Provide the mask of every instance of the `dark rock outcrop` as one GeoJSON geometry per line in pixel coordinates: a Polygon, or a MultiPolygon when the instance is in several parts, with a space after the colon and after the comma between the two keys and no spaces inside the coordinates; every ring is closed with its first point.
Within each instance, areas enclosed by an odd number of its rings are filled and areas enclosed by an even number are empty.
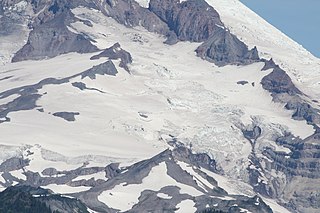
{"type": "Polygon", "coordinates": [[[77,120],[75,118],[76,115],[80,115],[80,113],[78,112],[56,112],[52,114],[54,115],[53,116],[59,117],[65,119],[63,120],[69,121],[69,122],[77,120]]]}
{"type": "Polygon", "coordinates": [[[262,67],[261,71],[265,71],[269,69],[272,69],[279,68],[279,66],[275,64],[275,63],[272,58],[269,60],[262,59],[262,62],[266,63],[265,64],[263,68],[262,67]]]}
{"type": "Polygon", "coordinates": [[[153,13],[146,8],[141,7],[137,2],[129,0],[106,0],[108,1],[103,1],[99,3],[99,7],[102,12],[106,15],[113,18],[120,23],[124,25],[129,27],[142,26],[151,32],[155,32],[164,35],[169,35],[170,31],[166,23],[165,23],[158,17],[153,13]]]}
{"type": "Polygon", "coordinates": [[[16,62],[26,60],[38,60],[47,58],[51,58],[59,55],[71,52],[84,53],[93,52],[98,51],[98,48],[91,44],[91,42],[81,34],[76,34],[68,30],[68,29],[65,23],[70,15],[68,12],[61,14],[53,19],[45,23],[38,26],[32,31],[30,33],[29,38],[26,45],[16,53],[11,62],[16,62]]]}
{"type": "Polygon", "coordinates": [[[243,81],[238,81],[237,84],[241,85],[245,85],[249,83],[250,82],[246,81],[242,80],[243,81]]]}
{"type": "Polygon", "coordinates": [[[258,62],[259,60],[258,52],[256,48],[251,49],[253,50],[248,50],[248,47],[235,36],[225,29],[220,28],[212,36],[196,49],[197,56],[214,63],[219,66],[224,66],[229,64],[238,65],[245,65],[250,64],[254,62],[258,62]]]}
{"type": "Polygon", "coordinates": [[[169,29],[174,32],[179,40],[184,41],[188,41],[199,42],[207,40],[211,36],[216,33],[223,24],[220,19],[219,15],[206,1],[202,0],[190,0],[181,2],[174,0],[165,0],[161,1],[157,0],[151,0],[149,4],[149,10],[155,14],[168,25],[169,29]]]}
{"type": "Polygon", "coordinates": [[[94,88],[88,88],[85,83],[81,82],[76,82],[72,83],[72,85],[73,86],[83,91],[84,90],[99,91],[97,92],[103,93],[104,93],[104,92],[98,89],[94,88]]]}
{"type": "Polygon", "coordinates": [[[312,125],[316,124],[320,124],[320,111],[317,109],[313,108],[310,104],[293,100],[291,101],[289,101],[285,106],[285,108],[289,110],[293,110],[294,112],[292,116],[293,119],[298,120],[303,120],[307,121],[307,123],[312,125]]]}
{"type": "Polygon", "coordinates": [[[29,160],[24,159],[16,157],[8,159],[7,160],[2,163],[1,162],[0,168],[0,172],[9,172],[11,171],[23,169],[24,167],[29,165],[29,160]]]}
{"type": "Polygon", "coordinates": [[[272,94],[286,93],[290,95],[291,95],[301,94],[301,92],[293,83],[291,79],[286,72],[276,65],[272,72],[263,78],[261,82],[263,88],[268,91],[272,94]]]}
{"type": "Polygon", "coordinates": [[[299,138],[296,138],[290,134],[284,136],[277,139],[276,143],[285,147],[291,150],[290,154],[277,151],[270,149],[265,150],[264,154],[274,161],[273,165],[275,169],[285,172],[289,177],[295,176],[299,176],[313,178],[320,178],[320,147],[319,143],[320,135],[319,133],[315,133],[315,134],[303,140],[299,138]]]}
{"type": "Polygon", "coordinates": [[[93,67],[81,73],[81,77],[82,79],[88,77],[91,79],[96,79],[96,75],[108,75],[115,76],[118,72],[115,66],[112,61],[108,60],[108,61],[93,67]]]}
{"type": "Polygon", "coordinates": [[[274,198],[286,200],[286,206],[295,212],[316,212],[319,207],[316,203],[320,203],[320,180],[320,147],[319,143],[320,137],[319,133],[316,133],[306,139],[302,139],[294,136],[290,133],[286,133],[285,135],[278,138],[275,141],[278,146],[284,147],[280,151],[271,146],[272,147],[265,147],[262,151],[263,158],[260,158],[261,165],[264,165],[264,178],[267,182],[259,180],[255,185],[261,187],[259,188],[255,187],[256,191],[274,198]]]}
{"type": "Polygon", "coordinates": [[[132,57],[130,53],[122,49],[119,43],[115,43],[114,45],[109,48],[105,49],[104,51],[97,55],[91,57],[90,60],[94,60],[98,59],[102,57],[107,57],[112,60],[121,59],[120,64],[119,66],[123,68],[128,72],[130,72],[129,67],[128,69],[128,64],[131,64],[132,62],[132,57]]]}
{"type": "Polygon", "coordinates": [[[79,201],[79,200],[51,194],[48,190],[26,186],[15,186],[7,188],[4,192],[0,192],[0,212],[9,212],[13,213],[30,212],[36,212],[47,213],[58,212],[89,213],[85,205],[79,201]]]}
{"type": "Polygon", "coordinates": [[[245,138],[249,140],[257,140],[261,135],[262,130],[259,126],[255,126],[251,129],[246,129],[242,131],[245,138]]]}
{"type": "MultiPolygon", "coordinates": [[[[88,3],[84,0],[76,1],[59,0],[51,1],[44,0],[40,1],[27,0],[27,4],[31,6],[36,16],[32,19],[28,25],[31,31],[27,42],[15,55],[12,59],[12,62],[16,62],[26,60],[37,60],[54,57],[63,54],[71,52],[85,53],[90,52],[98,51],[98,48],[92,44],[90,39],[84,35],[71,32],[67,27],[70,23],[76,21],[76,19],[71,12],[71,9],[81,5],[89,7],[95,5],[92,3],[88,3]]],[[[7,2],[7,4],[12,6],[15,2],[7,2]]]]}

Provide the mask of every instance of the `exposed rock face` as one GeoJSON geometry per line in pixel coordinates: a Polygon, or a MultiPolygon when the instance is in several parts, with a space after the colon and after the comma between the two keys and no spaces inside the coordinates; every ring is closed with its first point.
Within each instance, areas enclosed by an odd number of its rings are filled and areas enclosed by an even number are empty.
{"type": "Polygon", "coordinates": [[[153,13],[147,9],[140,6],[137,2],[129,0],[108,0],[99,2],[99,6],[101,11],[106,15],[113,18],[120,23],[130,27],[138,26],[142,26],[151,32],[155,32],[164,35],[169,35],[170,31],[167,25],[158,17],[153,13]]]}
{"type": "Polygon", "coordinates": [[[112,46],[113,47],[108,48],[99,54],[94,56],[89,59],[93,60],[98,59],[102,57],[108,57],[108,58],[113,60],[120,59],[121,61],[119,66],[123,68],[127,71],[130,72],[128,67],[129,66],[127,65],[132,63],[132,57],[130,53],[122,49],[119,43],[117,43],[112,46]]]}
{"type": "Polygon", "coordinates": [[[198,56],[204,59],[214,63],[220,66],[231,64],[243,65],[252,63],[260,60],[259,58],[257,49],[255,48],[249,51],[247,46],[234,35],[233,35],[226,29],[221,21],[218,13],[204,0],[190,0],[181,2],[174,0],[167,0],[163,1],[151,0],[150,3],[149,10],[153,12],[163,20],[176,35],[179,40],[184,41],[200,42],[205,41],[196,51],[198,56]]]}
{"type": "Polygon", "coordinates": [[[223,24],[220,19],[219,15],[206,1],[202,0],[190,0],[181,2],[174,0],[167,0],[161,1],[155,0],[151,0],[149,6],[149,10],[156,14],[159,17],[169,26],[170,30],[174,31],[177,36],[179,40],[186,41],[190,41],[199,42],[204,41],[216,33],[223,24]]]}
{"type": "Polygon", "coordinates": [[[93,67],[88,70],[84,71],[81,75],[82,79],[88,77],[91,79],[95,79],[96,77],[96,75],[108,75],[115,76],[118,72],[115,66],[112,61],[111,62],[110,60],[106,62],[93,67]]]}
{"type": "Polygon", "coordinates": [[[290,95],[292,95],[301,94],[301,93],[295,86],[290,78],[286,73],[286,72],[279,67],[275,66],[272,72],[268,75],[263,78],[261,82],[263,88],[268,91],[272,94],[286,93],[290,95]]]}
{"type": "Polygon", "coordinates": [[[58,56],[58,55],[70,52],[76,52],[81,53],[94,52],[98,50],[91,42],[82,35],[70,32],[64,22],[68,15],[69,14],[61,14],[61,15],[37,27],[30,33],[29,38],[26,45],[22,49],[17,52],[11,62],[16,62],[24,60],[36,60],[58,56]]]}
{"type": "Polygon", "coordinates": [[[7,160],[0,165],[0,172],[8,172],[21,169],[28,165],[29,163],[29,161],[21,158],[15,157],[16,158],[11,158],[7,160]]]}
{"type": "Polygon", "coordinates": [[[81,90],[88,90],[97,91],[101,93],[105,93],[104,92],[95,88],[88,88],[85,83],[81,82],[76,82],[72,83],[72,85],[73,86],[81,90]]]}
{"type": "Polygon", "coordinates": [[[244,65],[259,61],[258,50],[255,48],[249,51],[247,46],[242,42],[235,36],[228,31],[224,29],[219,28],[216,33],[211,36],[211,37],[196,49],[197,56],[214,63],[219,66],[224,66],[228,64],[240,65],[244,65]]]}
{"type": "Polygon", "coordinates": [[[258,53],[256,48],[249,51],[247,46],[233,35],[226,29],[221,21],[218,13],[204,0],[190,0],[181,2],[173,0],[165,0],[163,1],[151,0],[148,9],[142,7],[135,2],[124,0],[118,1],[107,1],[101,5],[101,9],[107,15],[117,20],[118,22],[131,27],[141,25],[151,32],[156,32],[165,35],[167,38],[166,44],[175,44],[178,40],[183,41],[199,42],[206,41],[196,51],[198,56],[204,59],[215,63],[220,66],[231,64],[235,64],[239,65],[248,64],[259,61],[258,53]]]}
{"type": "Polygon", "coordinates": [[[284,136],[277,139],[276,143],[290,150],[290,152],[286,152],[276,151],[270,148],[265,149],[263,153],[269,160],[265,160],[265,168],[271,173],[274,171],[278,171],[278,176],[272,177],[271,175],[270,179],[269,190],[272,191],[274,197],[279,197],[288,201],[287,206],[300,212],[315,212],[319,209],[320,195],[320,159],[319,132],[303,140],[299,138],[295,138],[293,135],[288,133],[284,136]]]}
{"type": "Polygon", "coordinates": [[[53,113],[54,116],[62,118],[67,121],[72,122],[70,121],[74,121],[76,120],[75,117],[76,115],[80,115],[80,113],[76,112],[57,112],[53,113]]]}
{"type": "Polygon", "coordinates": [[[320,117],[319,110],[314,108],[309,104],[308,103],[300,102],[296,100],[290,100],[285,106],[286,109],[290,110],[294,110],[294,112],[292,116],[293,119],[300,120],[306,120],[308,124],[314,125],[318,126],[320,123],[320,117]]]}
{"type": "MultiPolygon", "coordinates": [[[[21,164],[21,159],[10,159],[6,162],[13,162],[13,165],[5,163],[11,167],[0,172],[6,171],[2,176],[6,179],[11,179],[12,181],[5,184],[0,182],[1,186],[11,186],[14,180],[22,185],[7,190],[14,190],[15,194],[26,193],[22,196],[29,199],[29,197],[47,205],[53,210],[57,210],[61,212],[86,212],[87,208],[79,200],[68,198],[58,195],[53,195],[49,190],[45,190],[37,187],[44,187],[50,184],[56,184],[61,186],[66,185],[70,187],[79,187],[83,186],[90,187],[90,190],[68,195],[80,198],[89,208],[99,212],[113,213],[119,211],[101,203],[98,199],[102,192],[121,186],[129,186],[132,184],[143,184],[143,180],[150,175],[154,175],[151,171],[157,166],[165,169],[156,175],[158,175],[166,180],[170,179],[180,185],[174,186],[170,180],[167,185],[165,184],[158,190],[153,190],[143,189],[139,194],[138,201],[128,212],[147,212],[151,211],[158,212],[173,212],[177,210],[177,205],[182,201],[187,199],[194,202],[194,207],[200,212],[210,210],[213,205],[217,211],[228,212],[240,212],[242,208],[252,212],[272,213],[272,211],[259,196],[250,197],[241,195],[229,194],[223,189],[218,186],[218,182],[206,171],[215,172],[216,163],[206,154],[196,154],[181,144],[175,142],[175,147],[171,150],[167,150],[153,157],[124,168],[119,168],[119,164],[115,163],[109,165],[105,167],[89,167],[85,164],[77,169],[60,171],[54,168],[46,168],[41,173],[28,171],[28,164],[21,164]],[[26,179],[18,179],[10,175],[9,171],[13,171],[17,169],[22,169],[26,179]],[[182,192],[182,187],[189,187],[190,190],[197,191],[197,195],[182,192]],[[104,172],[106,178],[99,179],[94,178],[95,174],[104,172]],[[94,177],[88,179],[83,176],[91,175],[94,177]],[[162,197],[158,194],[166,194],[168,198],[162,197]]],[[[20,202],[22,198],[18,196],[16,201],[20,202]]],[[[29,153],[28,156],[32,157],[33,153],[29,153]]],[[[0,192],[0,200],[2,195],[0,192]]]]}
{"type": "Polygon", "coordinates": [[[269,69],[273,69],[278,67],[280,66],[276,65],[272,58],[269,60],[262,59],[262,60],[265,64],[263,68],[262,67],[261,71],[265,71],[269,69]]]}
{"type": "Polygon", "coordinates": [[[27,43],[15,55],[12,60],[12,62],[16,62],[26,60],[36,60],[54,57],[64,53],[73,52],[84,53],[97,51],[99,49],[92,44],[91,44],[90,40],[83,35],[71,32],[67,27],[71,22],[75,20],[70,10],[73,6],[81,5],[82,0],[76,4],[72,1],[58,0],[53,2],[45,1],[28,1],[29,4],[33,9],[35,13],[39,13],[34,17],[32,23],[28,24],[33,29],[30,33],[27,43]]]}

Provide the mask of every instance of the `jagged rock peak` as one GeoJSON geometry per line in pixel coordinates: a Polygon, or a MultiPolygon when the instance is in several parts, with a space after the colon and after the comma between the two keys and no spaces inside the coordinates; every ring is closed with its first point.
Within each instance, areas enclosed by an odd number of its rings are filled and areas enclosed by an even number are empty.
{"type": "Polygon", "coordinates": [[[198,56],[204,59],[214,63],[219,66],[224,66],[228,64],[241,65],[251,64],[251,63],[260,61],[257,49],[256,47],[251,50],[248,50],[248,47],[234,35],[230,33],[230,31],[222,28],[218,28],[220,29],[214,34],[210,38],[197,48],[196,52],[198,56]]]}
{"type": "Polygon", "coordinates": [[[300,90],[294,85],[291,79],[285,71],[283,70],[278,66],[274,66],[274,67],[273,71],[262,79],[261,83],[264,89],[268,91],[273,94],[286,93],[290,95],[302,94],[300,90]]]}
{"type": "Polygon", "coordinates": [[[272,58],[270,60],[262,59],[262,60],[265,64],[263,68],[262,67],[261,71],[265,71],[269,69],[272,69],[280,67],[274,62],[272,58]]]}

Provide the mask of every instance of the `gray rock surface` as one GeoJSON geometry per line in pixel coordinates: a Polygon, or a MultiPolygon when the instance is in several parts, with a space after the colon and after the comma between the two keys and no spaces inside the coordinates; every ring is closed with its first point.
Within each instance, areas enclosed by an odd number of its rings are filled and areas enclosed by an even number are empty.
{"type": "Polygon", "coordinates": [[[52,114],[54,115],[53,116],[59,117],[65,119],[63,120],[69,121],[69,122],[77,120],[75,118],[76,115],[80,115],[80,113],[78,112],[56,112],[52,114]]]}
{"type": "Polygon", "coordinates": [[[7,188],[4,192],[0,192],[0,199],[3,205],[1,205],[1,209],[5,208],[5,207],[9,208],[7,212],[39,212],[39,209],[44,210],[47,205],[48,209],[46,212],[76,213],[89,213],[85,205],[76,199],[52,194],[49,190],[27,186],[15,186],[7,188]]]}
{"type": "Polygon", "coordinates": [[[114,60],[121,59],[120,64],[119,66],[123,68],[128,72],[130,72],[129,67],[128,69],[128,64],[131,64],[132,62],[132,57],[130,53],[122,49],[119,43],[117,43],[115,44],[109,48],[105,49],[104,51],[97,55],[91,57],[90,60],[94,60],[98,59],[102,57],[106,57],[110,59],[110,60],[114,60]]]}
{"type": "Polygon", "coordinates": [[[237,84],[241,85],[245,85],[249,83],[250,82],[246,81],[242,80],[244,81],[238,81],[237,84]]]}
{"type": "Polygon", "coordinates": [[[161,1],[155,0],[151,0],[149,4],[149,10],[155,14],[168,25],[169,29],[173,31],[177,36],[178,39],[184,41],[190,41],[199,42],[207,40],[210,37],[215,34],[218,29],[222,26],[224,26],[220,19],[219,15],[206,1],[202,0],[190,0],[181,2],[174,0],[165,0],[161,1]]]}
{"type": "Polygon", "coordinates": [[[108,75],[115,76],[118,72],[115,66],[112,61],[108,60],[108,61],[93,67],[81,73],[81,77],[82,79],[88,77],[91,79],[96,79],[96,75],[108,75]]]}
{"type": "Polygon", "coordinates": [[[294,112],[292,116],[293,119],[298,120],[303,120],[307,121],[308,124],[315,125],[317,129],[318,124],[320,124],[320,110],[312,107],[309,103],[304,102],[293,99],[294,100],[290,100],[285,106],[285,108],[289,110],[293,110],[294,112]]]}
{"type": "Polygon", "coordinates": [[[23,168],[28,165],[29,165],[29,160],[22,159],[22,158],[15,157],[7,160],[2,163],[1,162],[0,168],[0,172],[8,172],[16,170],[19,170],[23,168]]]}
{"type": "Polygon", "coordinates": [[[40,1],[26,0],[26,7],[18,10],[14,13],[10,10],[16,3],[22,1],[6,1],[1,3],[4,9],[3,13],[8,14],[0,18],[0,26],[3,26],[6,31],[1,31],[0,36],[1,38],[1,33],[5,33],[5,35],[14,35],[22,31],[21,26],[28,24],[28,26],[31,31],[27,43],[18,51],[17,51],[11,62],[16,62],[24,60],[35,60],[44,59],[50,57],[54,57],[58,55],[70,52],[76,52],[80,53],[93,52],[98,50],[85,35],[70,32],[67,27],[70,23],[76,20],[70,9],[81,5],[81,6],[94,7],[93,2],[89,3],[84,0],[74,1],[60,0],[54,1],[42,0],[40,1]]]}
{"type": "Polygon", "coordinates": [[[81,82],[73,82],[72,85],[73,86],[81,90],[86,90],[97,91],[101,93],[105,93],[104,92],[95,88],[88,88],[85,83],[81,82]]]}
{"type": "Polygon", "coordinates": [[[155,32],[164,35],[168,35],[170,32],[169,28],[166,23],[165,23],[157,16],[152,12],[146,8],[141,7],[137,2],[130,0],[106,0],[108,1],[103,1],[98,4],[100,10],[106,15],[113,18],[120,23],[128,27],[142,26],[151,32],[155,32]]]}
{"type": "Polygon", "coordinates": [[[245,65],[250,64],[254,62],[258,62],[259,60],[258,52],[256,48],[251,49],[253,50],[248,50],[248,47],[235,36],[225,29],[219,28],[210,38],[197,48],[196,52],[198,56],[204,59],[214,63],[219,66],[224,66],[229,64],[238,65],[245,65]]]}
{"type": "Polygon", "coordinates": [[[269,60],[262,59],[262,60],[265,64],[263,68],[262,67],[261,71],[265,71],[270,69],[279,68],[279,66],[275,64],[275,63],[272,58],[269,60]]]}
{"type": "Polygon", "coordinates": [[[144,160],[126,168],[125,172],[118,173],[115,177],[110,179],[106,182],[96,186],[87,192],[79,193],[77,196],[92,209],[99,212],[117,212],[118,210],[107,207],[106,205],[100,202],[97,198],[103,191],[110,189],[125,182],[127,184],[141,184],[143,179],[148,176],[152,168],[162,163],[165,163],[167,167],[167,175],[174,179],[178,182],[193,187],[204,194],[200,196],[193,196],[179,192],[179,187],[175,186],[166,186],[157,191],[145,190],[140,194],[138,203],[134,205],[132,209],[125,212],[129,212],[175,212],[177,204],[186,199],[191,199],[196,203],[196,207],[199,212],[206,210],[208,208],[207,204],[220,204],[215,208],[218,210],[223,210],[236,207],[231,206],[239,205],[235,212],[239,212],[241,207],[254,212],[272,212],[270,208],[258,197],[249,198],[244,196],[230,195],[216,184],[218,183],[214,179],[207,176],[199,170],[194,170],[200,175],[215,186],[214,188],[206,188],[206,190],[199,186],[190,174],[183,170],[177,163],[177,161],[181,161],[191,165],[194,168],[206,168],[212,171],[215,171],[215,162],[207,154],[193,154],[190,150],[178,143],[173,151],[167,150],[157,155],[150,159],[144,160]],[[172,198],[164,199],[157,196],[158,193],[164,193],[172,198]],[[223,199],[224,196],[228,196],[233,198],[233,201],[223,199]],[[260,204],[256,204],[258,199],[260,204]]]}
{"type": "MultiPolygon", "coordinates": [[[[292,95],[301,94],[301,91],[298,89],[296,87],[293,83],[289,76],[286,73],[286,72],[276,65],[273,69],[273,71],[269,74],[264,77],[261,82],[263,88],[268,91],[272,94],[287,93],[287,94],[292,95]]],[[[268,68],[269,69],[270,69],[267,64],[264,69],[268,68]]]]}
{"type": "Polygon", "coordinates": [[[91,42],[81,34],[76,34],[68,30],[66,23],[65,23],[67,19],[71,19],[71,14],[67,12],[61,14],[57,16],[53,19],[45,23],[35,27],[31,32],[28,40],[26,45],[16,53],[11,62],[16,62],[26,60],[38,60],[47,58],[51,58],[59,55],[71,52],[84,53],[93,52],[98,51],[98,48],[91,44],[91,42]]]}
{"type": "Polygon", "coordinates": [[[283,174],[282,178],[278,177],[274,177],[270,178],[272,185],[269,185],[269,190],[273,196],[281,198],[287,201],[287,207],[291,209],[295,212],[317,212],[319,208],[320,196],[320,154],[319,138],[320,140],[319,132],[303,140],[295,137],[292,134],[288,133],[287,134],[277,139],[276,143],[289,149],[292,152],[288,153],[279,151],[267,147],[263,153],[269,160],[265,160],[267,170],[271,173],[273,170],[278,171],[283,174]]]}

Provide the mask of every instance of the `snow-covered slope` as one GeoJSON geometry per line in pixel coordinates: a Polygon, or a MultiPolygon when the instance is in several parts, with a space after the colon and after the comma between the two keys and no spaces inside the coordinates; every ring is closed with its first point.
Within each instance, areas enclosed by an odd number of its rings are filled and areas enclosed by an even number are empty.
{"type": "MultiPolygon", "coordinates": [[[[276,201],[283,203],[293,201],[286,206],[301,212],[317,210],[316,204],[310,208],[301,205],[304,193],[309,197],[310,188],[319,184],[318,172],[305,178],[302,173],[311,171],[313,163],[318,163],[316,154],[319,142],[317,138],[317,103],[310,100],[319,100],[316,79],[319,60],[237,1],[231,0],[207,0],[209,4],[218,11],[224,25],[250,48],[257,46],[261,58],[268,59],[272,57],[289,75],[303,94],[271,94],[261,83],[265,77],[273,73],[274,67],[263,70],[267,63],[263,60],[237,65],[231,64],[221,67],[197,57],[195,51],[201,43],[182,40],[173,45],[164,44],[168,39],[167,32],[147,30],[145,20],[140,17],[141,26],[134,26],[130,19],[122,24],[121,9],[127,7],[123,0],[109,8],[100,1],[92,1],[92,5],[87,6],[72,2],[73,7],[66,19],[67,30],[81,40],[85,40],[98,47],[100,51],[85,53],[63,52],[59,56],[41,55],[44,60],[27,60],[0,66],[0,130],[1,134],[0,175],[0,186],[7,187],[21,182],[50,189],[57,193],[67,194],[79,198],[92,209],[98,212],[131,211],[142,211],[152,207],[161,209],[170,202],[171,211],[193,212],[213,208],[225,211],[229,208],[239,208],[243,212],[270,212],[264,202],[272,207],[275,212],[286,212],[276,201]],[[315,111],[306,111],[302,119],[293,119],[292,114],[298,114],[285,108],[292,99],[301,104],[313,102],[310,108],[315,111]],[[293,184],[303,179],[308,189],[303,186],[297,188],[298,198],[293,200],[293,184]],[[173,151],[177,145],[189,151],[181,155],[173,151]],[[208,166],[211,162],[215,167],[203,168],[203,164],[208,166]],[[170,153],[164,157],[161,153],[165,150],[170,153]],[[171,168],[179,168],[175,174],[171,168]],[[244,205],[247,199],[250,205],[244,205]],[[275,102],[275,97],[282,101],[275,102]],[[195,153],[206,153],[199,156],[195,153]],[[302,148],[298,145],[307,144],[302,148]]],[[[60,38],[53,37],[52,43],[68,47],[70,33],[60,38]]],[[[156,1],[137,1],[142,7],[139,14],[151,13],[147,5],[156,1]]],[[[138,4],[133,3],[132,11],[138,8],[138,4]]],[[[48,17],[55,19],[49,8],[48,17]]],[[[0,40],[0,46],[5,44],[8,40],[0,40]]],[[[45,29],[39,35],[47,36],[45,29]]],[[[155,12],[149,16],[156,20],[155,12]]],[[[218,31],[226,29],[222,26],[218,26],[218,31]]],[[[240,42],[231,37],[236,45],[240,42]]],[[[190,0],[181,3],[194,2],[190,0]]]]}
{"type": "Polygon", "coordinates": [[[238,0],[205,0],[218,11],[224,24],[236,35],[248,45],[252,47],[257,46],[261,56],[265,58],[273,58],[281,67],[285,69],[301,90],[311,95],[315,98],[319,99],[319,81],[320,59],[314,56],[299,44],[287,36],[248,8],[238,0]]]}

